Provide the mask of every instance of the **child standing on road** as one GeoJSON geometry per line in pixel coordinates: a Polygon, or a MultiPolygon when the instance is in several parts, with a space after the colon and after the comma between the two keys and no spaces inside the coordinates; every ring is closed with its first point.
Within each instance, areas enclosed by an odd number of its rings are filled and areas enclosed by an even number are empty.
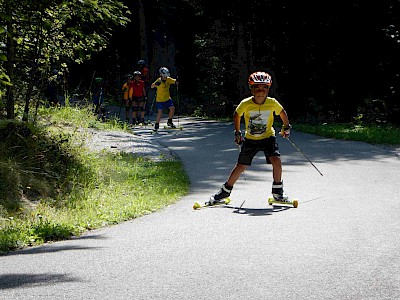
{"type": "Polygon", "coordinates": [[[149,70],[144,60],[139,60],[137,63],[137,70],[135,71],[139,71],[141,74],[141,79],[144,81],[146,92],[148,92],[148,88],[150,85],[150,77],[149,70]]]}
{"type": "Polygon", "coordinates": [[[168,117],[167,126],[171,128],[176,128],[172,121],[175,109],[173,102],[170,95],[170,86],[173,84],[179,85],[176,79],[170,77],[170,71],[165,67],[161,67],[159,70],[160,77],[156,81],[151,84],[151,88],[157,88],[156,100],[156,104],[158,112],[157,111],[156,121],[154,129],[156,132],[159,128],[159,125],[162,115],[164,108],[169,109],[168,117]]]}
{"type": "Polygon", "coordinates": [[[144,110],[147,97],[146,95],[145,84],[143,80],[141,80],[141,74],[139,71],[135,71],[134,74],[134,79],[132,83],[132,125],[140,124],[140,123],[144,124],[145,120],[144,119],[144,115],[145,111],[144,110]],[[140,113],[140,116],[136,114],[140,113]]]}
{"type": "Polygon", "coordinates": [[[248,81],[252,96],[242,100],[235,110],[233,118],[234,124],[234,140],[237,145],[242,145],[237,163],[233,169],[227,181],[223,185],[220,191],[210,198],[210,204],[221,202],[230,195],[234,185],[241,175],[251,163],[254,157],[259,151],[263,151],[265,155],[267,163],[272,165],[273,182],[272,187],[272,195],[277,201],[287,202],[289,197],[283,192],[282,171],[282,167],[278,145],[276,141],[275,131],[273,127],[274,115],[279,115],[283,123],[281,134],[283,138],[289,138],[291,126],[286,112],[279,102],[275,98],[268,97],[269,89],[272,83],[271,77],[268,73],[262,72],[255,72],[250,75],[248,81]],[[245,124],[245,135],[243,139],[240,129],[241,116],[244,116],[245,124]]]}
{"type": "Polygon", "coordinates": [[[133,83],[133,76],[130,74],[129,73],[126,77],[126,81],[123,85],[122,87],[124,106],[125,104],[125,122],[128,123],[130,118],[129,116],[130,108],[132,103],[133,83]]]}
{"type": "Polygon", "coordinates": [[[102,77],[96,77],[94,81],[94,85],[93,92],[92,101],[95,106],[94,111],[96,115],[102,119],[102,121],[105,121],[106,117],[106,110],[104,106],[105,88],[105,83],[102,77]]]}

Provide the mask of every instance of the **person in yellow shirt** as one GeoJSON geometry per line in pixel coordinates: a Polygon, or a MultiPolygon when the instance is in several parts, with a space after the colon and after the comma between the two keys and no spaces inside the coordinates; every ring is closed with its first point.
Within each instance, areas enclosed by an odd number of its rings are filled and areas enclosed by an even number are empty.
{"type": "Polygon", "coordinates": [[[133,85],[133,76],[130,74],[129,73],[126,77],[126,81],[123,85],[122,88],[124,105],[125,107],[125,122],[129,124],[130,117],[129,116],[130,109],[132,105],[133,85]]]}
{"type": "Polygon", "coordinates": [[[272,83],[272,78],[268,73],[259,71],[250,75],[248,81],[252,96],[242,100],[236,109],[233,116],[234,126],[234,140],[237,145],[241,145],[240,152],[237,163],[233,169],[228,179],[217,193],[209,199],[210,204],[221,203],[224,199],[229,197],[235,183],[248,166],[250,166],[254,157],[259,151],[263,151],[266,158],[267,163],[272,164],[272,172],[273,178],[272,191],[272,195],[277,201],[288,202],[288,196],[283,192],[282,171],[282,167],[279,150],[273,125],[274,119],[274,115],[279,115],[283,123],[281,134],[282,138],[288,138],[290,134],[291,125],[290,125],[287,113],[280,103],[275,98],[267,97],[272,83]],[[245,134],[243,138],[240,128],[241,118],[243,115],[245,122],[245,134]]]}
{"type": "Polygon", "coordinates": [[[156,101],[157,113],[155,125],[154,129],[156,132],[159,128],[159,125],[162,115],[164,109],[169,109],[168,117],[167,126],[171,128],[176,128],[172,121],[173,115],[174,117],[175,107],[171,98],[170,91],[170,86],[174,84],[178,85],[177,80],[171,77],[168,68],[162,66],[159,70],[160,77],[155,80],[151,85],[151,89],[155,88],[157,89],[156,96],[156,101]]]}

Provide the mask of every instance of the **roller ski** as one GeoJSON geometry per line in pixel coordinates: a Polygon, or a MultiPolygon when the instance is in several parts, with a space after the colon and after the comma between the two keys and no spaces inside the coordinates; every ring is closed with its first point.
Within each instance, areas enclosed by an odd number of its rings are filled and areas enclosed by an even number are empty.
{"type": "Polygon", "coordinates": [[[183,128],[183,126],[174,127],[174,128],[166,126],[164,126],[164,129],[169,130],[182,130],[183,128]]]}
{"type": "Polygon", "coordinates": [[[289,200],[288,196],[283,192],[283,183],[281,182],[274,182],[272,188],[272,194],[268,199],[269,206],[270,205],[276,204],[281,205],[290,205],[297,209],[298,206],[298,199],[296,198],[292,199],[294,200],[289,200]]]}
{"type": "Polygon", "coordinates": [[[154,126],[154,127],[150,133],[153,134],[157,134],[159,129],[159,123],[155,123],[154,126]]]}
{"type": "Polygon", "coordinates": [[[210,197],[209,201],[206,201],[203,206],[197,202],[193,205],[193,209],[195,209],[195,210],[199,208],[212,206],[216,206],[225,204],[225,205],[230,203],[230,201],[231,201],[229,197],[231,193],[232,189],[232,188],[227,187],[226,182],[221,188],[215,195],[210,197]]]}
{"type": "Polygon", "coordinates": [[[212,201],[210,198],[210,200],[205,202],[203,205],[198,202],[195,202],[193,206],[193,209],[196,210],[201,208],[212,207],[216,206],[229,204],[231,202],[230,198],[225,198],[225,199],[217,201],[212,201]]]}
{"type": "Polygon", "coordinates": [[[169,121],[165,127],[164,125],[164,129],[171,130],[181,130],[184,128],[181,126],[177,126],[172,123],[172,120],[170,123],[169,121]]]}
{"type": "Polygon", "coordinates": [[[275,205],[273,204],[280,205],[290,205],[294,207],[295,209],[296,207],[297,209],[299,200],[297,198],[293,198],[292,200],[287,199],[289,198],[284,199],[276,198],[272,196],[271,195],[268,199],[268,204],[271,205],[275,205]]]}

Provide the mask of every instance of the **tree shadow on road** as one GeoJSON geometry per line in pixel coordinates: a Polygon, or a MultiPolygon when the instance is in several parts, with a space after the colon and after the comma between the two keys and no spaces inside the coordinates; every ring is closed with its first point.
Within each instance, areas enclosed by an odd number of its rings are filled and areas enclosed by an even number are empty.
{"type": "Polygon", "coordinates": [[[75,282],[83,280],[63,274],[58,274],[44,273],[42,274],[8,274],[0,275],[0,290],[12,289],[17,288],[23,286],[38,286],[53,285],[58,282],[75,282]]]}
{"type": "MultiPolygon", "coordinates": [[[[35,247],[27,248],[19,250],[13,251],[8,252],[0,255],[1,256],[5,256],[26,255],[33,254],[50,253],[54,253],[62,251],[79,250],[93,250],[100,249],[97,247],[89,247],[70,245],[66,245],[60,242],[59,243],[47,244],[39,245],[35,247]]],[[[87,235],[85,236],[74,237],[69,240],[95,239],[104,239],[103,235],[87,235]]]]}

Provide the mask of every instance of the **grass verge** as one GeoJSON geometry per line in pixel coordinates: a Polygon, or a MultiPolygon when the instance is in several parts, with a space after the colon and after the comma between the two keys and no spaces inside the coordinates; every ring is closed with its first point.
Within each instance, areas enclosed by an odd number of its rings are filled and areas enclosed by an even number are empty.
{"type": "Polygon", "coordinates": [[[62,240],[79,235],[86,231],[114,224],[150,213],[173,203],[188,193],[189,181],[180,162],[175,160],[153,161],[142,157],[124,153],[101,152],[97,153],[86,152],[81,150],[83,136],[78,129],[87,127],[103,129],[125,130],[125,125],[117,120],[99,122],[89,109],[79,109],[71,107],[40,109],[38,124],[4,121],[0,121],[0,135],[3,142],[0,146],[0,253],[4,253],[17,249],[50,241],[62,240]]]}
{"type": "Polygon", "coordinates": [[[325,124],[310,125],[308,124],[295,124],[293,129],[303,132],[331,138],[347,140],[361,141],[373,144],[377,144],[400,145],[400,128],[393,125],[366,125],[344,124],[325,124]]]}

